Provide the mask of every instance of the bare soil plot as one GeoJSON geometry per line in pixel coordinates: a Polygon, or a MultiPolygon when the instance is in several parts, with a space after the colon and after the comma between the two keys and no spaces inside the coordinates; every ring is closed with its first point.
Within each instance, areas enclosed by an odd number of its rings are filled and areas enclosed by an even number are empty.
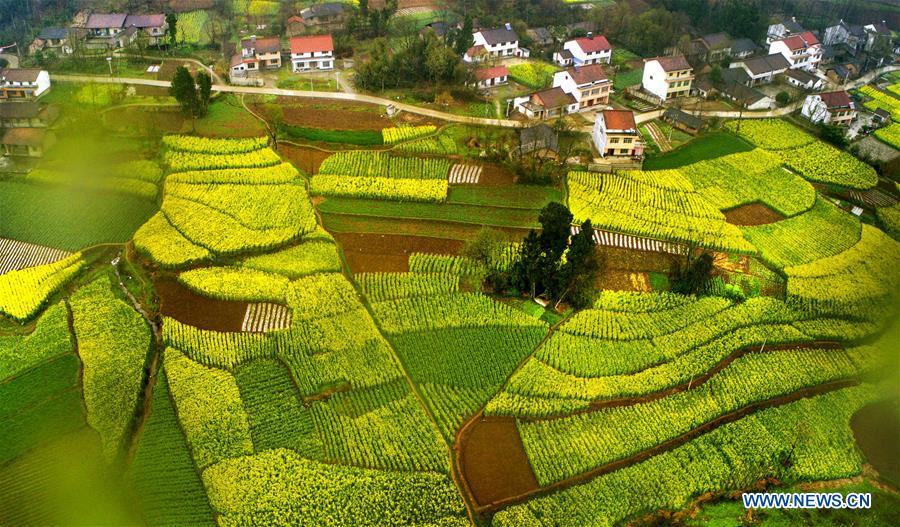
{"type": "Polygon", "coordinates": [[[162,279],[153,283],[160,300],[160,310],[163,315],[173,318],[183,323],[202,329],[226,332],[240,332],[249,303],[243,302],[216,300],[199,295],[172,279],[162,279]]]}
{"type": "Polygon", "coordinates": [[[279,152],[291,162],[299,169],[307,174],[312,175],[318,172],[319,167],[324,160],[333,153],[314,148],[290,145],[281,142],[278,147],[279,152]]]}
{"type": "Polygon", "coordinates": [[[193,76],[196,73],[199,67],[196,63],[189,61],[174,59],[165,59],[162,63],[157,75],[157,80],[162,80],[171,81],[174,77],[176,69],[180,66],[185,66],[193,76]]]}
{"type": "Polygon", "coordinates": [[[382,234],[342,233],[333,235],[344,251],[344,255],[351,272],[355,274],[363,272],[408,272],[408,256],[415,252],[446,254],[458,254],[462,248],[463,242],[456,240],[426,237],[382,234]]]}
{"type": "Polygon", "coordinates": [[[641,272],[632,272],[625,270],[612,269],[603,271],[598,278],[597,283],[598,288],[602,290],[641,292],[651,291],[651,289],[647,273],[641,272]]]}
{"type": "Polygon", "coordinates": [[[532,493],[538,490],[539,486],[524,449],[514,418],[492,416],[488,417],[476,417],[458,435],[459,459],[461,474],[478,506],[484,507],[501,500],[532,493]]]}
{"type": "Polygon", "coordinates": [[[666,274],[672,271],[677,263],[684,257],[664,253],[605,246],[600,248],[603,265],[605,269],[631,273],[636,272],[657,272],[666,274]]]}
{"type": "Polygon", "coordinates": [[[112,129],[132,132],[136,130],[147,131],[157,130],[166,133],[181,133],[184,128],[185,118],[178,108],[174,108],[170,111],[151,107],[129,106],[109,110],[104,116],[106,126],[112,129]]]}
{"type": "MultiPolygon", "coordinates": [[[[338,101],[323,99],[301,99],[290,97],[279,97],[276,103],[284,109],[284,124],[303,127],[340,130],[368,130],[379,131],[384,128],[394,126],[390,119],[385,116],[379,106],[369,104],[338,101]]],[[[263,105],[256,103],[251,105],[254,112],[259,113],[264,111],[263,105]]]]}
{"type": "Polygon", "coordinates": [[[483,165],[478,184],[486,186],[503,186],[512,185],[515,183],[516,177],[513,173],[498,165],[486,164],[483,165]]]}
{"type": "Polygon", "coordinates": [[[742,205],[735,208],[724,211],[726,222],[740,226],[753,226],[774,223],[785,219],[785,216],[780,213],[761,203],[751,203],[753,204],[742,205]]]}

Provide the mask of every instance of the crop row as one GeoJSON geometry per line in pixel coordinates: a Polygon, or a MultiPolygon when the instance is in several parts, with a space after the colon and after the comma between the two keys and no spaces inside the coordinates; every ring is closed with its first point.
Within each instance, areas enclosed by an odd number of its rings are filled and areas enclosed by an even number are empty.
{"type": "Polygon", "coordinates": [[[298,245],[274,252],[246,258],[239,264],[243,267],[269,273],[280,274],[289,278],[294,279],[317,273],[337,272],[341,271],[341,262],[334,243],[330,238],[316,239],[305,236],[303,242],[298,245]]]}
{"type": "Polygon", "coordinates": [[[300,229],[311,230],[311,220],[314,216],[304,186],[299,183],[268,185],[203,184],[173,183],[166,184],[166,197],[175,197],[202,204],[228,215],[243,225],[258,230],[290,227],[300,229]]]}
{"type": "Polygon", "coordinates": [[[521,311],[495,301],[484,295],[468,293],[406,298],[373,304],[372,308],[383,330],[390,334],[402,333],[410,331],[438,329],[458,327],[524,326],[537,326],[546,327],[545,323],[534,318],[521,311]]]}
{"type": "Polygon", "coordinates": [[[454,155],[458,152],[456,144],[453,138],[445,134],[441,134],[434,137],[430,137],[404,143],[397,145],[396,150],[402,152],[414,154],[454,155]]]}
{"type": "Polygon", "coordinates": [[[463,275],[467,275],[473,273],[477,265],[473,260],[461,256],[430,253],[411,253],[408,259],[409,271],[415,273],[433,273],[463,275]]]}
{"type": "Polygon", "coordinates": [[[63,302],[48,308],[38,320],[32,333],[26,336],[5,336],[0,339],[0,381],[18,374],[50,358],[74,351],[74,342],[68,326],[68,310],[63,302]]]}
{"type": "Polygon", "coordinates": [[[875,131],[875,137],[898,150],[900,150],[900,123],[892,123],[892,124],[884,128],[879,129],[875,131]]]}
{"type": "Polygon", "coordinates": [[[590,219],[595,227],[636,235],[671,241],[695,243],[706,247],[737,252],[754,252],[753,248],[743,237],[739,229],[733,225],[726,223],[723,215],[697,193],[661,189],[619,176],[573,172],[568,175],[569,205],[577,223],[590,219]]]}
{"type": "Polygon", "coordinates": [[[699,193],[718,208],[722,210],[756,202],[762,202],[785,216],[791,216],[809,209],[815,201],[816,192],[812,186],[801,178],[783,169],[781,157],[761,149],[755,149],[749,152],[733,154],[684,166],[678,169],[691,181],[699,193]]]}
{"type": "Polygon", "coordinates": [[[410,273],[363,273],[355,277],[369,301],[373,302],[418,296],[434,295],[454,293],[458,291],[459,283],[459,276],[450,274],[410,273]]]}
{"type": "Polygon", "coordinates": [[[867,189],[873,187],[877,184],[878,178],[874,168],[843,151],[822,141],[791,150],[784,150],[779,152],[786,166],[810,181],[836,184],[841,186],[859,189],[867,189]]]}
{"type": "Polygon", "coordinates": [[[465,418],[474,414],[502,384],[520,361],[529,354],[546,333],[546,329],[538,326],[512,326],[502,326],[432,330],[426,328],[392,336],[392,342],[404,365],[417,385],[429,388],[423,392],[427,402],[436,415],[439,427],[447,438],[451,439],[465,418]]]}
{"type": "Polygon", "coordinates": [[[891,113],[892,119],[896,120],[900,119],[900,98],[894,97],[871,86],[867,85],[859,88],[859,91],[873,100],[863,103],[866,108],[873,111],[879,108],[891,113]]]}
{"type": "Polygon", "coordinates": [[[170,396],[170,390],[165,372],[160,370],[152,396],[152,410],[145,422],[135,454],[129,470],[129,480],[135,488],[143,517],[152,525],[185,525],[214,526],[213,515],[203,484],[192,460],[188,444],[182,432],[170,396]]]}
{"type": "Polygon", "coordinates": [[[808,300],[824,302],[857,302],[894,293],[900,285],[900,275],[896,272],[900,262],[900,245],[877,228],[862,224],[861,239],[850,248],[833,256],[823,258],[804,265],[784,268],[788,278],[788,294],[808,300]]]}
{"type": "Polygon", "coordinates": [[[288,183],[296,179],[300,173],[291,163],[281,163],[272,166],[257,168],[230,168],[214,170],[199,170],[175,173],[167,176],[167,183],[220,184],[224,183],[239,184],[271,184],[288,183]]]}
{"type": "Polygon", "coordinates": [[[860,471],[862,460],[849,427],[849,420],[856,411],[877,398],[877,392],[872,386],[864,385],[802,400],[780,407],[767,409],[716,429],[672,450],[658,454],[647,460],[595,478],[589,482],[503,510],[493,517],[492,527],[551,527],[557,525],[591,525],[600,517],[608,527],[639,515],[663,509],[680,510],[691,500],[704,493],[747,488],[764,478],[773,477],[788,483],[804,480],[826,480],[852,476],[860,471]]]}
{"type": "Polygon", "coordinates": [[[440,525],[448,527],[460,527],[467,524],[464,505],[449,475],[428,472],[390,472],[316,462],[288,449],[277,449],[223,462],[206,470],[203,476],[212,504],[219,514],[222,522],[236,526],[290,524],[331,525],[335,527],[369,527],[389,525],[440,525]]]}
{"type": "Polygon", "coordinates": [[[335,153],[324,160],[319,167],[319,174],[376,177],[382,177],[412,179],[446,179],[450,166],[450,161],[443,158],[428,158],[395,156],[384,152],[358,151],[335,153]]]}
{"type": "Polygon", "coordinates": [[[822,350],[795,350],[752,354],[739,358],[709,380],[696,388],[643,404],[606,409],[559,419],[520,423],[519,428],[526,451],[540,483],[546,485],[642,451],[674,438],[718,417],[740,409],[753,403],[792,393],[803,388],[854,377],[874,367],[874,358],[864,351],[822,350]]]}
{"type": "Polygon", "coordinates": [[[861,230],[860,223],[855,217],[842,211],[820,196],[811,209],[797,216],[769,224],[743,228],[745,235],[760,251],[763,259],[777,267],[795,266],[807,263],[842,252],[858,242],[861,230]]]}
{"type": "Polygon", "coordinates": [[[746,119],[738,121],[730,121],[726,123],[726,128],[737,133],[761,148],[768,150],[792,150],[816,142],[817,139],[794,126],[780,119],[746,119]]]}
{"type": "Polygon", "coordinates": [[[169,150],[164,153],[164,162],[172,172],[234,168],[255,168],[275,166],[281,163],[280,157],[272,149],[266,148],[249,152],[234,154],[204,154],[169,150]]]}
{"type": "Polygon", "coordinates": [[[53,263],[9,272],[0,276],[0,314],[4,314],[23,322],[31,318],[44,305],[48,298],[79,272],[85,264],[80,253],[75,253],[68,257],[53,263]]]}
{"type": "Polygon", "coordinates": [[[311,191],[313,195],[344,197],[351,197],[434,202],[443,202],[446,198],[448,187],[447,179],[437,180],[400,179],[381,177],[358,177],[339,175],[317,175],[312,178],[311,191]]]}
{"type": "Polygon", "coordinates": [[[567,321],[561,330],[566,333],[573,335],[622,341],[621,340],[647,339],[676,331],[696,320],[708,318],[732,305],[727,299],[716,297],[708,297],[663,311],[643,313],[609,311],[594,309],[580,311],[567,321]]]}
{"type": "Polygon", "coordinates": [[[241,267],[203,267],[182,272],[178,276],[178,280],[190,289],[204,296],[222,300],[257,302],[269,302],[286,303],[286,290],[289,284],[289,280],[283,276],[241,267]]]}
{"type": "Polygon", "coordinates": [[[137,312],[113,294],[109,277],[102,277],[78,290],[70,299],[74,329],[78,344],[78,352],[83,364],[83,390],[88,422],[100,434],[106,459],[112,461],[118,456],[124,436],[130,425],[139,400],[144,367],[150,348],[152,335],[148,326],[137,312]]]}
{"type": "Polygon", "coordinates": [[[669,310],[696,301],[696,297],[667,292],[655,292],[647,293],[604,290],[596,299],[592,307],[608,311],[638,313],[644,313],[669,310]]]}
{"type": "Polygon", "coordinates": [[[406,126],[386,128],[382,129],[383,140],[384,144],[394,144],[418,138],[424,136],[432,134],[438,129],[433,125],[425,125],[423,126],[406,126]]]}
{"type": "Polygon", "coordinates": [[[316,430],[311,410],[303,404],[291,377],[290,371],[277,359],[262,359],[245,364],[235,370],[235,376],[249,421],[252,439],[257,451],[279,448],[290,448],[311,459],[323,459],[323,449],[321,440],[316,430]]]}
{"type": "Polygon", "coordinates": [[[233,139],[219,139],[195,136],[177,135],[167,135],[162,137],[162,142],[165,147],[172,150],[204,154],[236,154],[249,152],[262,149],[268,146],[268,138],[264,136],[252,138],[233,139]]]}
{"type": "Polygon", "coordinates": [[[179,419],[198,467],[203,469],[225,459],[253,453],[253,448],[247,416],[234,377],[228,372],[207,367],[192,361],[175,348],[167,348],[164,355],[164,366],[179,419]]]}
{"type": "Polygon", "coordinates": [[[209,259],[212,255],[207,249],[193,243],[173,227],[163,212],[158,212],[138,229],[134,236],[134,243],[137,250],[165,268],[171,268],[198,263],[209,259]]]}

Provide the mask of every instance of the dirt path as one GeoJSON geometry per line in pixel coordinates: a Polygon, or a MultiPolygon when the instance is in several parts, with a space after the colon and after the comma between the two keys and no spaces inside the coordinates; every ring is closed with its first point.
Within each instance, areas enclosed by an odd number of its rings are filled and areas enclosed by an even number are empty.
{"type": "Polygon", "coordinates": [[[672,145],[659,128],[657,124],[653,122],[649,122],[646,127],[652,138],[659,148],[661,153],[667,152],[672,150],[672,145]]]}

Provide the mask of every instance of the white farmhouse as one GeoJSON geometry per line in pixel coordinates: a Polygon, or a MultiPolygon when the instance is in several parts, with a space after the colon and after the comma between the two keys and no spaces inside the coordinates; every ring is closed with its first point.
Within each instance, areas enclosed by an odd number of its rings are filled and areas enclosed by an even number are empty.
{"type": "Polygon", "coordinates": [[[623,156],[630,157],[640,156],[644,153],[640,134],[636,125],[633,112],[629,110],[605,110],[597,113],[592,135],[595,146],[602,157],[612,156],[617,157],[623,156]]]}
{"type": "Polygon", "coordinates": [[[330,70],[334,68],[334,47],[333,40],[331,35],[316,35],[318,36],[296,37],[291,39],[291,53],[292,71],[299,72],[317,70],[330,70]]]}
{"type": "Polygon", "coordinates": [[[800,113],[814,123],[830,124],[848,127],[856,117],[857,112],[854,104],[845,90],[807,95],[800,113]]]}
{"type": "Polygon", "coordinates": [[[51,85],[49,73],[45,70],[35,69],[0,69],[0,101],[15,101],[30,100],[38,98],[50,89],[51,85]]]}
{"type": "Polygon", "coordinates": [[[807,31],[800,34],[771,42],[769,49],[769,54],[780,53],[787,59],[792,70],[798,68],[813,72],[818,66],[821,61],[823,52],[823,47],[816,37],[810,32],[807,31]]]}
{"type": "Polygon", "coordinates": [[[587,66],[571,67],[563,71],[554,74],[553,87],[560,87],[564,92],[573,96],[578,103],[578,111],[584,111],[600,105],[608,104],[612,83],[606,74],[602,64],[592,64],[587,66]]]}
{"type": "MultiPolygon", "coordinates": [[[[477,31],[473,33],[474,44],[471,49],[482,48],[487,56],[495,58],[505,58],[517,56],[522,56],[527,53],[519,47],[519,37],[513,29],[510,24],[506,24],[504,27],[477,31]]],[[[464,57],[465,62],[473,62],[468,53],[464,57]]]]}
{"type": "Polygon", "coordinates": [[[563,51],[554,53],[553,61],[564,67],[571,65],[579,66],[602,63],[610,64],[612,51],[612,47],[608,41],[604,36],[600,36],[594,37],[592,33],[588,33],[589,36],[566,41],[563,46],[563,51]]]}
{"type": "Polygon", "coordinates": [[[642,87],[649,93],[654,95],[664,101],[673,97],[684,96],[690,94],[694,71],[684,56],[676,56],[658,57],[645,60],[642,81],[642,87]]]}

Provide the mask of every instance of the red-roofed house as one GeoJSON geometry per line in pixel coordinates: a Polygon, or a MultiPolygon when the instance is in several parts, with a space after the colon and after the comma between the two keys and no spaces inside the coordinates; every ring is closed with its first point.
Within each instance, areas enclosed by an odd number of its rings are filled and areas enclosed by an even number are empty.
{"type": "Polygon", "coordinates": [[[601,157],[614,156],[637,157],[643,155],[643,144],[635,121],[633,112],[629,110],[606,110],[597,113],[592,135],[595,144],[601,157]]]}
{"type": "Polygon", "coordinates": [[[849,95],[845,90],[808,95],[805,100],[800,113],[814,123],[830,124],[848,127],[857,116],[857,111],[849,95]]]}
{"type": "Polygon", "coordinates": [[[563,71],[554,74],[553,86],[562,88],[564,92],[572,95],[577,100],[579,112],[600,105],[608,104],[612,83],[601,64],[592,64],[588,65],[571,67],[563,71]]]}
{"type": "Polygon", "coordinates": [[[498,66],[496,67],[484,68],[478,69],[474,71],[475,82],[475,86],[479,88],[488,88],[508,83],[509,69],[505,66],[498,66]]]}
{"type": "Polygon", "coordinates": [[[479,63],[483,62],[488,59],[490,55],[487,49],[482,45],[474,45],[467,50],[463,57],[463,61],[469,63],[479,63]]]}
{"type": "Polygon", "coordinates": [[[801,68],[810,71],[815,70],[821,61],[823,52],[823,47],[816,37],[810,31],[806,31],[798,35],[789,36],[789,37],[771,42],[769,50],[769,54],[780,53],[791,63],[791,69],[801,68]]]}
{"type": "Polygon", "coordinates": [[[254,73],[263,69],[276,69],[281,67],[281,41],[279,37],[261,37],[251,36],[240,41],[240,52],[232,56],[230,67],[232,76],[244,76],[249,73],[254,73]]]}
{"type": "Polygon", "coordinates": [[[563,46],[563,52],[554,53],[554,61],[563,66],[572,65],[578,66],[602,63],[611,63],[612,46],[604,36],[593,36],[590,32],[587,37],[578,38],[565,42],[563,46]]]}
{"type": "Polygon", "coordinates": [[[291,52],[292,70],[295,72],[302,72],[316,70],[331,70],[334,66],[334,45],[331,35],[316,35],[318,36],[294,37],[290,40],[291,52]]]}
{"type": "Polygon", "coordinates": [[[533,93],[527,96],[519,97],[514,99],[514,105],[516,109],[528,117],[536,119],[547,119],[562,116],[577,110],[578,104],[573,96],[565,92],[559,87],[554,87],[549,89],[533,93]]]}
{"type": "Polygon", "coordinates": [[[692,68],[684,56],[678,55],[645,59],[642,81],[642,86],[645,91],[665,101],[673,97],[689,95],[694,77],[692,68]]]}

